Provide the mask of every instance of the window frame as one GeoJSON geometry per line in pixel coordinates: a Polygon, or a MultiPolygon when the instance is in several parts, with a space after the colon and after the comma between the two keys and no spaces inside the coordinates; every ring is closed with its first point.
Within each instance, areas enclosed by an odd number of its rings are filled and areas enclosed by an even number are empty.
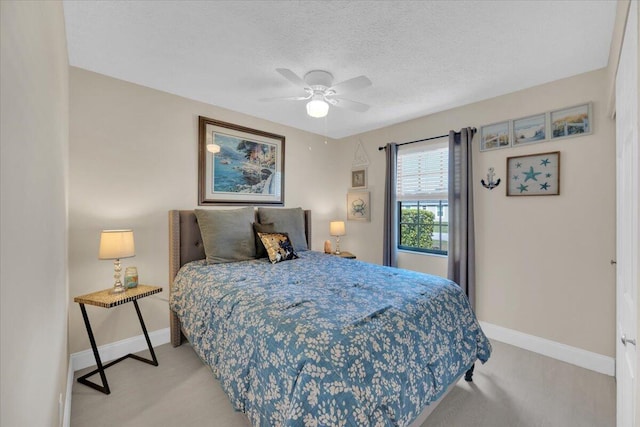
{"type": "MultiPolygon", "coordinates": [[[[396,211],[397,219],[396,223],[397,231],[397,240],[396,244],[398,250],[414,253],[448,257],[448,243],[446,250],[409,246],[401,244],[402,240],[402,226],[408,224],[415,224],[413,223],[402,223],[402,203],[415,204],[419,213],[421,205],[427,206],[435,204],[439,206],[438,212],[440,213],[434,221],[434,228],[439,227],[439,235],[440,249],[442,246],[442,232],[444,209],[448,209],[449,204],[448,193],[448,161],[446,173],[447,177],[447,197],[443,198],[437,198],[421,197],[414,199],[404,197],[400,200],[396,199],[396,211]]],[[[443,142],[439,139],[423,146],[421,151],[435,151],[439,148],[433,146],[441,146],[443,142]]],[[[396,173],[397,186],[396,187],[396,198],[398,195],[398,191],[401,181],[398,175],[399,169],[396,173]]],[[[449,228],[449,221],[445,223],[449,228]]],[[[419,151],[413,148],[412,151],[419,151]]],[[[398,151],[398,156],[402,154],[398,151]]]]}
{"type": "MultiPolygon", "coordinates": [[[[448,245],[447,250],[417,247],[403,245],[401,244],[402,238],[402,225],[411,224],[414,223],[402,223],[402,203],[418,203],[418,212],[420,212],[420,204],[424,204],[427,205],[436,203],[440,204],[439,209],[448,208],[448,200],[440,199],[432,199],[430,200],[407,200],[397,201],[397,213],[398,217],[397,228],[397,237],[398,235],[397,248],[400,250],[411,252],[417,252],[426,254],[448,256],[448,245]],[[447,204],[443,206],[443,202],[447,204]]],[[[440,247],[442,247],[442,236],[441,238],[443,222],[441,218],[445,215],[438,215],[438,220],[434,221],[434,225],[439,227],[440,231],[440,247]]],[[[445,225],[449,226],[448,221],[445,225]]]]}

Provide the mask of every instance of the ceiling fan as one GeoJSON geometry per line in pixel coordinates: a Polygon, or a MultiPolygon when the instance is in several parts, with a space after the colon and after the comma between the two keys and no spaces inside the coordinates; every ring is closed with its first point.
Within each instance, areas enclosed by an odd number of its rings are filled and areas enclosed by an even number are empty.
{"type": "Polygon", "coordinates": [[[365,88],[372,85],[372,82],[364,75],[353,78],[334,85],[332,73],[322,70],[314,70],[305,74],[304,78],[301,78],[291,70],[284,68],[277,68],[276,71],[293,84],[301,88],[306,92],[306,96],[282,97],[260,99],[263,101],[272,101],[285,100],[296,101],[309,100],[306,106],[308,115],[312,117],[323,117],[327,115],[330,105],[359,112],[364,112],[369,109],[369,105],[343,98],[342,95],[365,88]]]}

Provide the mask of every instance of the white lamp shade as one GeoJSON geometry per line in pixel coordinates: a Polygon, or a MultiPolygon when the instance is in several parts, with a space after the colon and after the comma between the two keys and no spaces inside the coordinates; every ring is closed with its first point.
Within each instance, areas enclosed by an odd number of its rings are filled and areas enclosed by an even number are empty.
{"type": "Polygon", "coordinates": [[[211,144],[207,144],[207,151],[208,151],[214,154],[219,153],[221,150],[221,146],[213,143],[209,143],[211,144]]]}
{"type": "Polygon", "coordinates": [[[307,114],[312,117],[317,118],[325,117],[328,113],[329,107],[328,103],[321,99],[313,99],[306,104],[307,114]]]}
{"type": "Polygon", "coordinates": [[[132,230],[102,230],[100,240],[99,259],[118,259],[131,257],[135,256],[134,238],[132,230]]]}
{"type": "Polygon", "coordinates": [[[335,236],[341,236],[346,234],[345,229],[345,225],[344,221],[333,221],[331,222],[330,223],[330,235],[335,236]]]}

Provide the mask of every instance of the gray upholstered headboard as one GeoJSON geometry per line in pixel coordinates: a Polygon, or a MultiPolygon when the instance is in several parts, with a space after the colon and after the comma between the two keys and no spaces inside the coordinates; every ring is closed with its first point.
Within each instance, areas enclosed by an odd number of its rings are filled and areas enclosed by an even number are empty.
{"type": "MultiPolygon", "coordinates": [[[[205,258],[204,247],[196,217],[193,210],[169,210],[169,275],[170,293],[171,295],[174,279],[181,266],[189,262],[205,258]]],[[[180,345],[181,340],[179,320],[175,314],[170,310],[171,341],[174,346],[180,345]]],[[[311,237],[311,210],[304,210],[305,224],[305,230],[308,246],[310,249],[312,244],[311,237]]]]}

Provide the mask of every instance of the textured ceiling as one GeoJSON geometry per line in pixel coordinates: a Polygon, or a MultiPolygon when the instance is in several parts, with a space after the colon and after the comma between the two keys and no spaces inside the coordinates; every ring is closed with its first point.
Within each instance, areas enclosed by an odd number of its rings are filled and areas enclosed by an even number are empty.
{"type": "Polygon", "coordinates": [[[616,6],[614,1],[219,1],[64,1],[70,65],[334,138],[344,137],[607,66],[616,6]],[[261,103],[259,98],[305,95],[276,72],[275,68],[289,68],[300,76],[313,69],[323,69],[332,73],[338,82],[364,74],[372,80],[373,86],[349,95],[350,99],[371,105],[370,111],[359,113],[332,107],[326,119],[314,119],[306,115],[304,101],[261,103]]]}

